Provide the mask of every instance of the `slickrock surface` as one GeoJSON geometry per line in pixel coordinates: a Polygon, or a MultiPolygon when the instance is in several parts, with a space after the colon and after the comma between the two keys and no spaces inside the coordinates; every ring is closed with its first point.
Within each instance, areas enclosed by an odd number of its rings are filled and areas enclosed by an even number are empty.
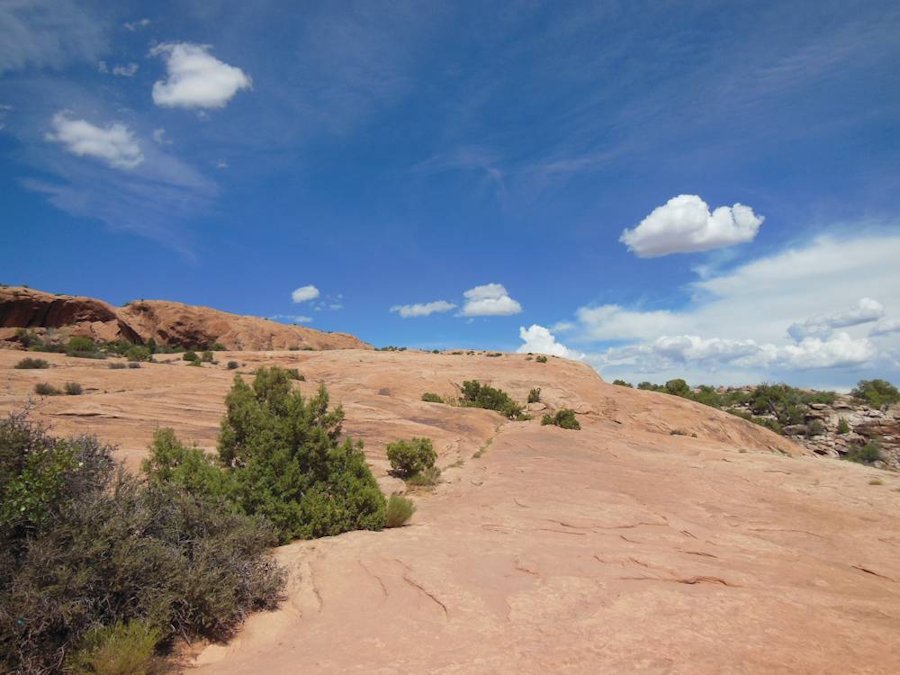
{"type": "Polygon", "coordinates": [[[46,336],[48,329],[64,337],[76,335],[103,341],[125,340],[142,344],[153,338],[159,345],[204,348],[217,342],[229,349],[240,350],[295,349],[364,349],[370,346],[349,334],[328,333],[310,328],[286,325],[254,316],[240,316],[210,308],[165,301],[135,301],[123,307],[114,307],[102,301],[91,298],[51,294],[21,287],[0,287],[0,340],[11,340],[19,328],[33,328],[38,336],[46,336]]]}
{"type": "Polygon", "coordinates": [[[366,452],[386,491],[403,485],[386,474],[385,442],[421,434],[434,438],[446,482],[433,491],[413,493],[419,509],[408,527],[378,533],[362,532],[281,547],[276,554],[291,575],[286,599],[278,611],[252,615],[232,643],[203,648],[189,667],[209,673],[379,672],[585,672],[718,673],[723,672],[900,673],[900,478],[896,474],[821,457],[746,421],[682,399],[605,384],[586,366],[553,358],[544,365],[515,354],[500,357],[345,350],[339,351],[217,354],[219,366],[148,364],[137,370],[109,370],[106,363],[42,354],[55,366],[47,370],[12,370],[21,353],[0,352],[0,411],[19,408],[36,382],[82,382],[85,395],[41,399],[33,412],[60,432],[95,433],[121,445],[121,455],[134,467],[156,426],[171,425],[185,438],[212,449],[232,374],[223,364],[235,358],[245,374],[268,362],[298,368],[306,377],[305,392],[322,380],[348,413],[345,431],[366,441],[366,452]],[[504,389],[521,402],[531,387],[540,387],[547,408],[570,407],[578,411],[582,432],[539,426],[540,409],[531,422],[508,422],[494,412],[420,402],[422,392],[450,395],[463,380],[476,378],[504,389]]]}

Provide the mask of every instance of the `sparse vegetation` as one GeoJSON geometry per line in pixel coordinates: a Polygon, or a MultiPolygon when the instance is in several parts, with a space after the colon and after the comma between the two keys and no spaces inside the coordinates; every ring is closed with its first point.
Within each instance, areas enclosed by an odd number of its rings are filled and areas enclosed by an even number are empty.
{"type": "Polygon", "coordinates": [[[564,408],[557,411],[552,415],[548,413],[543,416],[541,422],[542,425],[552,425],[571,430],[581,430],[580,424],[576,418],[575,412],[571,409],[564,408]]]}
{"type": "Polygon", "coordinates": [[[543,355],[538,355],[535,360],[538,363],[547,363],[548,359],[547,356],[543,355]]]}
{"type": "Polygon", "coordinates": [[[632,388],[633,386],[632,384],[625,381],[621,379],[615,379],[612,384],[618,386],[622,386],[632,388]]]}
{"type": "Polygon", "coordinates": [[[403,526],[412,516],[416,510],[415,504],[409,499],[400,495],[394,494],[387,501],[385,512],[385,528],[393,528],[403,526]]]}
{"type": "Polygon", "coordinates": [[[825,424],[821,420],[817,419],[813,419],[807,426],[807,435],[811,437],[824,435],[827,431],[825,424]]]}
{"type": "Polygon", "coordinates": [[[529,393],[527,399],[527,403],[536,403],[540,402],[541,398],[541,388],[532,388],[529,393]]]}
{"type": "Polygon", "coordinates": [[[419,487],[432,487],[440,483],[441,471],[439,467],[435,466],[431,466],[420,471],[409,477],[406,481],[407,485],[419,487]]]}
{"type": "Polygon", "coordinates": [[[67,382],[64,386],[64,391],[66,395],[81,395],[83,392],[83,388],[81,384],[76,382],[67,382]]]}
{"type": "Polygon", "coordinates": [[[414,437],[410,440],[398,440],[387,445],[387,456],[392,468],[392,473],[398,477],[405,479],[409,479],[429,469],[434,468],[434,464],[437,458],[431,439],[414,437]]]}
{"type": "Polygon", "coordinates": [[[129,362],[148,362],[152,360],[152,351],[147,347],[138,345],[134,345],[126,349],[125,356],[129,362]]]}
{"type": "Polygon", "coordinates": [[[98,345],[92,339],[81,336],[73,336],[67,342],[65,348],[65,353],[69,356],[81,358],[105,358],[105,354],[100,351],[98,345]]]}
{"type": "Polygon", "coordinates": [[[506,417],[513,420],[526,420],[531,418],[524,411],[524,407],[518,404],[503,390],[485,385],[476,380],[470,380],[463,383],[459,401],[462,406],[469,407],[475,407],[498,411],[506,417]]]}
{"type": "Polygon", "coordinates": [[[227,362],[227,369],[232,370],[239,368],[239,364],[237,361],[231,360],[227,362]]]}
{"type": "Polygon", "coordinates": [[[200,361],[200,357],[195,352],[191,350],[184,353],[182,359],[187,362],[196,363],[200,361]]]}
{"type": "Polygon", "coordinates": [[[858,382],[857,387],[851,391],[851,395],[859,400],[863,401],[871,407],[878,408],[900,402],[900,391],[890,383],[881,379],[876,379],[872,380],[862,380],[858,382]]]}
{"type": "Polygon", "coordinates": [[[286,369],[287,374],[290,379],[298,381],[304,381],[306,380],[305,376],[300,373],[297,368],[286,369]]]}
{"type": "Polygon", "coordinates": [[[274,606],[283,585],[283,577],[266,550],[275,540],[271,528],[260,520],[237,514],[228,505],[192,495],[174,484],[145,482],[119,469],[112,458],[112,448],[90,437],[54,438],[20,414],[0,421],[0,672],[60,672],[65,667],[76,672],[141,672],[140,665],[156,646],[176,636],[226,639],[248,611],[274,606]]]}
{"type": "Polygon", "coordinates": [[[34,393],[40,396],[53,396],[60,395],[62,392],[56,387],[48,383],[37,383],[34,387],[34,393]]]}
{"type": "Polygon", "coordinates": [[[839,420],[836,430],[836,434],[843,435],[847,434],[851,431],[850,426],[846,418],[842,417],[839,420]]]}
{"type": "Polygon", "coordinates": [[[20,360],[15,366],[16,369],[46,369],[50,367],[50,364],[45,359],[27,357],[20,360]]]}
{"type": "Polygon", "coordinates": [[[208,350],[203,352],[200,358],[201,362],[206,363],[214,363],[214,356],[212,351],[208,350]]]}
{"type": "Polygon", "coordinates": [[[444,403],[444,399],[439,395],[435,393],[427,392],[422,395],[421,400],[425,402],[440,403],[444,403]]]}
{"type": "Polygon", "coordinates": [[[877,441],[871,441],[866,444],[852,449],[844,456],[846,460],[862,464],[870,465],[882,460],[880,443],[877,441]]]}

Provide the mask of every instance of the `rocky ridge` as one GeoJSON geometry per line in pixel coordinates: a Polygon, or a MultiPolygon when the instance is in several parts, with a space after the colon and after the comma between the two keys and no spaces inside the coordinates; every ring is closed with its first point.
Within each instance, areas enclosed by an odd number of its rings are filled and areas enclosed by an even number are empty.
{"type": "Polygon", "coordinates": [[[325,332],[305,327],[286,325],[258,317],[237,315],[210,308],[165,301],[139,300],[119,308],[90,297],[51,294],[23,287],[0,287],[0,347],[18,347],[20,330],[25,329],[39,339],[54,343],[63,342],[73,336],[87,337],[99,342],[124,341],[143,345],[152,339],[159,345],[172,348],[207,349],[217,343],[228,350],[292,350],[367,349],[372,347],[349,334],[325,332]]]}

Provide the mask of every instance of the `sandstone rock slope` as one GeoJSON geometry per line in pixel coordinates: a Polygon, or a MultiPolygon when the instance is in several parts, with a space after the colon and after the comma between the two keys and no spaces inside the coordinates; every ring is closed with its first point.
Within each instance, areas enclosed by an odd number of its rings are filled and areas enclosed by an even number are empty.
{"type": "Polygon", "coordinates": [[[241,316],[209,308],[164,301],[135,301],[119,309],[99,300],[85,297],[51,294],[22,287],[0,287],[0,343],[12,340],[19,328],[33,329],[37,335],[64,339],[71,335],[80,335],[100,341],[123,340],[136,343],[144,343],[151,339],[164,346],[204,349],[217,343],[231,350],[346,349],[364,349],[370,346],[349,334],[329,333],[304,327],[290,326],[253,316],[241,316]]]}

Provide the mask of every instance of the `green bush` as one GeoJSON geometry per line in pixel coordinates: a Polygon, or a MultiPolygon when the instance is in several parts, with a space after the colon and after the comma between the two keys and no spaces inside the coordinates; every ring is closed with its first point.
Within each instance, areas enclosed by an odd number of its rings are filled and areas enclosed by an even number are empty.
{"type": "Polygon", "coordinates": [[[837,434],[841,435],[845,435],[851,431],[850,426],[846,418],[841,417],[839,420],[836,431],[837,434]]]}
{"type": "Polygon", "coordinates": [[[421,396],[421,400],[425,402],[440,403],[445,403],[442,397],[436,393],[426,392],[421,396]]]}
{"type": "Polygon", "coordinates": [[[226,347],[222,344],[218,342],[214,342],[210,348],[210,350],[215,351],[226,351],[226,347]]]}
{"type": "Polygon", "coordinates": [[[52,396],[59,395],[62,393],[59,389],[52,385],[48,383],[39,383],[34,385],[34,390],[35,394],[42,396],[52,396]]]}
{"type": "Polygon", "coordinates": [[[460,400],[461,405],[468,407],[475,407],[498,411],[509,419],[518,420],[530,419],[524,411],[524,407],[516,403],[503,390],[484,385],[476,380],[463,382],[460,400]]]}
{"type": "Polygon", "coordinates": [[[622,386],[632,388],[633,386],[632,384],[621,379],[615,379],[612,384],[618,386],[622,386]]]}
{"type": "Polygon", "coordinates": [[[387,456],[392,468],[392,472],[398,477],[407,479],[433,466],[437,458],[431,439],[427,438],[413,438],[409,440],[399,440],[387,445],[387,456]]]}
{"type": "Polygon", "coordinates": [[[297,381],[304,381],[306,380],[305,376],[301,374],[297,368],[290,368],[285,371],[290,379],[297,381]]]}
{"type": "Polygon", "coordinates": [[[67,342],[65,348],[65,353],[70,356],[84,358],[106,358],[100,351],[97,344],[90,338],[79,336],[73,336],[67,342]]]}
{"type": "Polygon", "coordinates": [[[876,408],[896,403],[900,400],[900,393],[897,388],[887,381],[880,379],[872,380],[860,380],[856,388],[850,392],[853,397],[863,401],[871,407],[876,408]]]}
{"type": "Polygon", "coordinates": [[[643,381],[638,384],[637,389],[641,390],[656,391],[661,391],[663,388],[648,381],[643,381]]]}
{"type": "Polygon", "coordinates": [[[846,460],[862,464],[870,465],[878,461],[882,460],[881,449],[880,443],[876,440],[872,440],[863,446],[852,448],[844,457],[846,460]]]}
{"type": "Polygon", "coordinates": [[[535,358],[536,362],[541,363],[547,363],[548,359],[546,355],[540,355],[535,358]]]}
{"type": "Polygon", "coordinates": [[[165,641],[177,636],[226,639],[249,611],[273,607],[285,582],[267,550],[275,541],[271,528],[259,520],[240,515],[214,501],[198,498],[171,484],[143,483],[113,463],[111,448],[90,437],[54,438],[19,414],[0,421],[0,672],[58,672],[70,657],[76,663],[96,657],[125,657],[149,633],[129,624],[138,621],[165,641]],[[121,654],[114,646],[126,644],[132,645],[121,654]]]}
{"type": "Polygon", "coordinates": [[[541,425],[554,425],[564,429],[575,430],[580,430],[581,426],[576,417],[574,410],[564,408],[557,411],[554,415],[546,414],[542,417],[541,425]]]}
{"type": "Polygon", "coordinates": [[[102,626],[89,630],[81,640],[81,648],[68,660],[67,671],[81,675],[141,675],[149,672],[153,664],[155,648],[162,636],[162,631],[141,620],[135,620],[128,623],[117,622],[111,626],[102,626]]]}
{"type": "Polygon", "coordinates": [[[691,390],[684,379],[678,378],[667,381],[664,386],[664,391],[669,394],[687,398],[692,394],[691,390]]]}
{"type": "Polygon", "coordinates": [[[213,501],[234,504],[236,499],[237,483],[234,472],[221,467],[214,456],[209,455],[196,446],[188,446],[180,442],[171,428],[162,428],[155,432],[148,457],[143,460],[141,467],[143,473],[151,484],[161,486],[173,486],[195,497],[213,501]]]}
{"type": "Polygon", "coordinates": [[[406,523],[416,511],[416,506],[410,499],[394,494],[387,500],[386,511],[385,527],[390,528],[400,527],[406,523]]]}
{"type": "Polygon", "coordinates": [[[207,350],[202,353],[200,360],[205,363],[213,363],[214,359],[213,351],[207,350]]]}
{"type": "Polygon", "coordinates": [[[536,403],[540,402],[541,398],[541,388],[532,388],[529,393],[527,399],[527,403],[536,403]]]}
{"type": "Polygon", "coordinates": [[[66,395],[81,395],[83,392],[83,388],[81,384],[76,382],[67,382],[64,386],[64,391],[66,395]]]}
{"type": "Polygon", "coordinates": [[[183,360],[193,363],[197,363],[200,361],[200,357],[196,353],[195,351],[191,350],[184,353],[182,357],[183,360]]]}
{"type": "Polygon", "coordinates": [[[15,366],[16,369],[45,369],[50,367],[50,365],[46,360],[35,358],[27,357],[20,360],[15,366]]]}
{"type": "Polygon", "coordinates": [[[239,363],[236,361],[232,360],[227,362],[227,369],[232,370],[239,368],[239,363]]]}
{"type": "Polygon", "coordinates": [[[125,351],[125,356],[129,362],[148,362],[152,360],[152,351],[147,347],[139,345],[132,345],[125,351]]]}
{"type": "Polygon", "coordinates": [[[256,373],[252,386],[245,383],[238,374],[226,399],[226,414],[222,422],[218,448],[220,464],[232,469],[237,484],[236,501],[245,513],[265,517],[275,525],[281,541],[332,535],[355,529],[379,530],[384,526],[385,500],[365,460],[361,444],[348,439],[340,440],[344,414],[342,409],[329,410],[329,396],[323,385],[313,397],[306,399],[293,388],[289,374],[282,367],[262,368],[256,373]]]}

